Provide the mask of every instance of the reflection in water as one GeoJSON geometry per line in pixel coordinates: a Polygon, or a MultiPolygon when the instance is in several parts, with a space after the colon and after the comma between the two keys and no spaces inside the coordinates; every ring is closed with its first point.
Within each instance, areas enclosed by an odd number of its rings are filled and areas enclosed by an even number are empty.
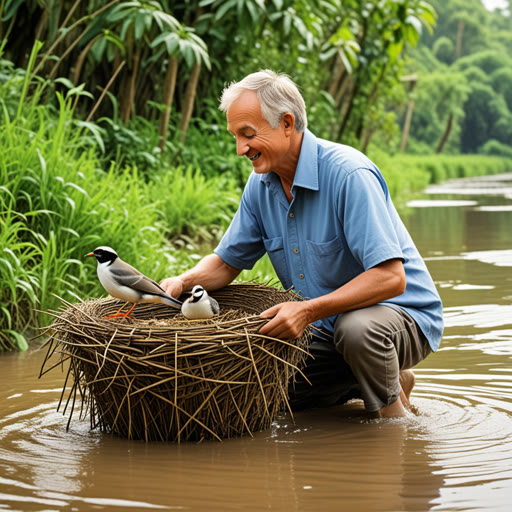
{"type": "Polygon", "coordinates": [[[462,253],[463,259],[472,260],[477,260],[486,263],[488,263],[499,266],[512,266],[512,250],[503,250],[499,251],[481,251],[466,253],[462,253]]]}
{"type": "MultiPolygon", "coordinates": [[[[118,439],[96,432],[91,433],[86,422],[73,421],[70,430],[65,432],[66,418],[55,412],[57,391],[53,389],[47,403],[29,409],[16,411],[2,418],[0,425],[0,475],[0,493],[8,497],[5,503],[24,510],[63,510],[68,507],[83,511],[92,503],[105,510],[123,510],[129,507],[142,509],[156,506],[174,510],[316,510],[330,510],[341,502],[350,509],[381,510],[384,502],[388,510],[427,510],[431,500],[439,497],[443,479],[434,473],[433,460],[428,454],[428,427],[421,418],[413,415],[404,420],[388,421],[366,421],[360,402],[327,410],[305,411],[297,414],[294,423],[286,413],[269,430],[248,438],[236,439],[220,443],[188,444],[146,444],[118,439]]],[[[42,360],[34,353],[24,365],[36,374],[42,360]]],[[[22,407],[30,392],[12,398],[22,407]]]]}
{"type": "Polygon", "coordinates": [[[479,204],[475,201],[455,200],[430,200],[425,199],[421,200],[413,200],[408,202],[407,206],[411,208],[440,207],[452,207],[471,206],[479,204]]]}
{"type": "MultiPolygon", "coordinates": [[[[143,510],[148,509],[210,511],[329,511],[336,510],[399,511],[508,510],[512,483],[512,306],[511,199],[504,196],[512,186],[512,177],[463,181],[465,199],[455,183],[456,195],[445,199],[464,201],[456,206],[448,203],[409,208],[405,213],[405,221],[439,287],[445,307],[446,329],[441,349],[417,367],[418,382],[411,401],[420,414],[393,421],[367,421],[359,401],[341,407],[301,412],[293,420],[285,413],[266,431],[247,438],[197,444],[148,444],[123,440],[89,429],[89,422],[74,418],[67,432],[67,417],[56,411],[65,374],[54,371],[37,381],[44,354],[38,351],[0,356],[0,510],[44,511],[57,510],[143,510]],[[484,196],[481,190],[492,190],[492,195],[484,196]],[[483,184],[479,194],[472,193],[483,184]]],[[[435,202],[441,193],[454,191],[437,186],[435,202]]]]}
{"type": "Polygon", "coordinates": [[[499,326],[506,324],[506,318],[512,322],[512,305],[481,304],[483,305],[478,305],[455,307],[449,307],[445,308],[445,327],[462,326],[471,326],[475,328],[482,329],[499,326]]]}

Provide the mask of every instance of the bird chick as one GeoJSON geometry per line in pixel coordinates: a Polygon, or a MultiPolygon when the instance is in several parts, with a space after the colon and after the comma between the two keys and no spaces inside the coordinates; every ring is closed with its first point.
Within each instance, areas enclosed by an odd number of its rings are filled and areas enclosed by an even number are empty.
{"type": "Polygon", "coordinates": [[[104,318],[128,317],[131,312],[137,303],[159,303],[166,304],[174,308],[180,308],[182,303],[169,295],[163,290],[158,283],[144,275],[130,265],[125,262],[117,255],[116,251],[109,247],[103,246],[97,248],[92,252],[83,257],[96,257],[97,263],[97,274],[100,282],[104,288],[111,296],[133,304],[128,313],[120,313],[126,305],[125,303],[116,314],[108,316],[104,318]]]}
{"type": "Polygon", "coordinates": [[[208,295],[204,288],[199,285],[195,285],[192,290],[192,296],[185,300],[181,308],[182,314],[188,319],[207,319],[212,317],[219,313],[219,306],[217,301],[208,295]]]}

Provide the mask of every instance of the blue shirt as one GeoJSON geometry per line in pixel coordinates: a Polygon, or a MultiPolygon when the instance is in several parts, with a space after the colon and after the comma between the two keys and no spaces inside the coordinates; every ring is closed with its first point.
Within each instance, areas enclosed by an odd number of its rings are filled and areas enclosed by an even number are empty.
{"type": "MultiPolygon", "coordinates": [[[[230,226],[214,252],[228,264],[237,269],[250,269],[264,253],[268,253],[276,273],[285,289],[292,287],[304,297],[313,298],[330,293],[372,267],[387,260],[398,258],[403,261],[406,278],[406,288],[404,294],[379,303],[392,307],[402,307],[416,321],[435,352],[439,346],[443,329],[442,303],[426,266],[392,203],[386,183],[379,169],[364,155],[353,148],[316,138],[310,131],[305,130],[300,155],[291,191],[294,200],[288,202],[278,176],[272,172],[265,174],[252,173],[245,187],[238,210],[230,226]]],[[[332,333],[336,315],[316,322],[316,326],[332,333]]]]}

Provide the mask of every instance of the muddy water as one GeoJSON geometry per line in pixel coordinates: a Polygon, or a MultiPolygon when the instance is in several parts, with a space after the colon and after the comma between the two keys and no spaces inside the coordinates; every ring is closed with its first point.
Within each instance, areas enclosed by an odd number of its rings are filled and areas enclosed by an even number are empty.
{"type": "Polygon", "coordinates": [[[37,380],[44,353],[35,349],[23,354],[0,355],[0,510],[41,511],[131,510],[238,511],[329,511],[348,510],[389,511],[466,510],[509,511],[512,490],[512,176],[459,181],[429,189],[422,200],[412,202],[403,216],[440,290],[445,305],[446,327],[442,348],[417,367],[418,382],[411,401],[420,413],[401,420],[367,421],[357,403],[328,410],[315,410],[296,414],[294,422],[284,413],[269,431],[258,433],[252,438],[197,444],[147,444],[119,439],[89,429],[89,423],[74,417],[66,432],[67,417],[56,411],[64,376],[56,370],[37,380]]]}

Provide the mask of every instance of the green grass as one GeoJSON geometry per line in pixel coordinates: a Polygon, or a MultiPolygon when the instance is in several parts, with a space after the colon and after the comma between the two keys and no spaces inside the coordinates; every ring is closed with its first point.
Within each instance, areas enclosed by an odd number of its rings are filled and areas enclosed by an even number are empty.
{"type": "MultiPolygon", "coordinates": [[[[79,87],[57,95],[41,104],[41,87],[28,83],[28,75],[0,63],[0,209],[0,350],[26,349],[28,337],[51,318],[38,312],[59,308],[60,304],[55,294],[71,301],[106,295],[96,277],[96,261],[82,257],[101,244],[115,248],[122,258],[156,280],[179,273],[194,264],[224,232],[237,206],[241,188],[249,171],[246,159],[237,157],[232,139],[216,121],[216,114],[211,114],[211,121],[197,122],[191,127],[186,146],[176,148],[176,154],[159,154],[154,147],[158,139],[146,123],[143,128],[145,135],[125,138],[131,146],[136,139],[141,151],[159,158],[143,160],[141,172],[136,165],[139,160],[125,155],[121,137],[117,139],[115,152],[104,151],[109,142],[102,139],[104,132],[96,125],[76,120],[74,109],[83,92],[79,87]],[[121,166],[119,162],[131,162],[129,166],[121,166]]],[[[379,152],[370,156],[382,170],[395,202],[404,202],[429,184],[452,178],[512,171],[511,159],[476,155],[452,156],[431,156],[389,155],[379,152]]],[[[265,256],[249,271],[242,272],[239,279],[265,281],[276,279],[269,259],[265,256]]],[[[134,155],[140,149],[129,148],[134,155]]]]}
{"type": "Polygon", "coordinates": [[[0,130],[0,213],[1,225],[0,248],[0,349],[23,349],[27,346],[24,336],[33,334],[36,328],[48,321],[48,317],[37,313],[35,309],[46,311],[60,305],[54,294],[70,300],[105,295],[96,277],[96,263],[82,257],[99,245],[109,245],[115,248],[124,259],[155,279],[161,279],[191,263],[186,255],[181,255],[166,241],[165,234],[171,230],[165,225],[157,205],[167,195],[163,188],[155,199],[155,189],[139,176],[136,169],[119,169],[114,164],[106,171],[101,169],[94,149],[83,147],[83,131],[73,119],[72,99],[58,95],[58,114],[34,101],[23,104],[12,118],[4,107],[0,130]]]}
{"type": "Polygon", "coordinates": [[[168,228],[167,236],[171,239],[180,238],[189,242],[196,240],[206,241],[215,240],[227,227],[238,206],[240,190],[235,187],[232,181],[220,176],[207,179],[200,170],[195,170],[190,166],[185,169],[179,167],[172,169],[166,169],[155,177],[150,184],[151,193],[152,197],[161,197],[157,207],[161,213],[163,221],[168,228]]]}
{"type": "Polygon", "coordinates": [[[278,279],[272,265],[270,259],[266,253],[254,266],[251,270],[243,270],[238,277],[237,280],[246,281],[250,281],[255,280],[259,282],[278,281],[278,279]]]}
{"type": "Polygon", "coordinates": [[[436,184],[446,180],[467,177],[512,172],[512,159],[508,157],[480,155],[412,155],[404,154],[388,155],[378,150],[369,155],[379,168],[385,177],[391,196],[398,207],[402,206],[413,196],[420,193],[430,184],[436,184]]]}

